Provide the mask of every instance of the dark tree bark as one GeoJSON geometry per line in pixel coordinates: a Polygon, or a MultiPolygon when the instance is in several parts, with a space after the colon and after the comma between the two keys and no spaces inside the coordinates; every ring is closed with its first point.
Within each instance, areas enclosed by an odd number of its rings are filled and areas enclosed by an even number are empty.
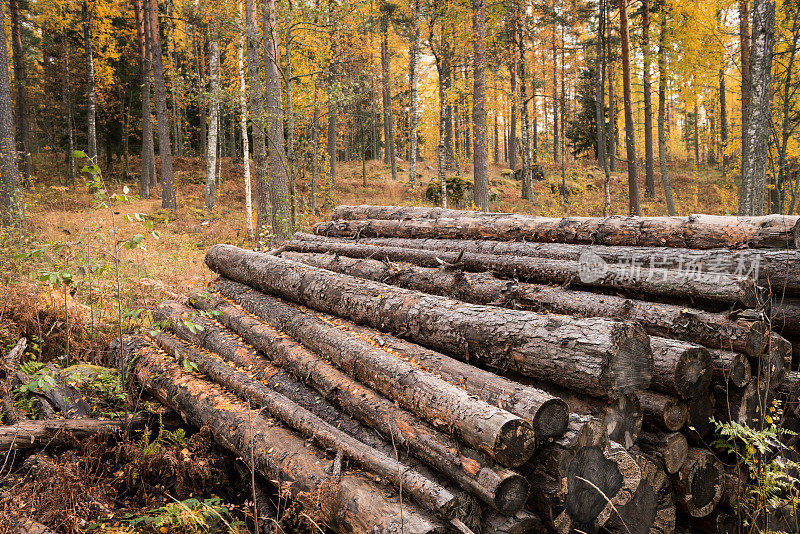
{"type": "Polygon", "coordinates": [[[154,91],[158,126],[159,148],[159,154],[161,161],[162,185],[162,205],[163,209],[177,210],[177,201],[175,191],[172,159],[170,118],[168,113],[167,104],[159,26],[158,0],[145,0],[149,5],[148,11],[149,19],[149,47],[152,59],[152,66],[154,81],[154,91]]]}
{"type": "Polygon", "coordinates": [[[474,81],[473,88],[472,119],[474,131],[473,169],[474,185],[474,200],[478,208],[485,212],[489,209],[488,145],[487,132],[486,72],[486,0],[472,0],[473,52],[474,65],[473,74],[474,81]]]}
{"type": "Polygon", "coordinates": [[[734,386],[739,387],[743,387],[750,381],[752,372],[751,366],[747,356],[742,353],[716,349],[710,349],[709,352],[711,356],[713,364],[713,383],[724,384],[728,382],[734,386]]]}
{"type": "Polygon", "coordinates": [[[9,0],[9,7],[11,22],[11,33],[14,74],[14,79],[16,87],[16,117],[17,121],[16,138],[17,142],[21,142],[21,149],[23,157],[23,171],[22,176],[23,184],[30,188],[31,162],[31,156],[30,152],[33,148],[32,134],[27,99],[27,77],[24,53],[22,43],[19,4],[19,0],[9,0]]]}
{"type": "Polygon", "coordinates": [[[333,472],[333,461],[326,458],[324,453],[293,432],[266,418],[215,384],[198,378],[182,370],[172,358],[148,344],[125,338],[119,359],[119,368],[126,369],[130,366],[137,381],[162,402],[179,412],[190,423],[211,428],[218,444],[244,460],[252,469],[268,480],[287,481],[291,497],[298,498],[302,492],[315,495],[319,500],[315,521],[326,525],[340,533],[369,533],[375,529],[400,530],[407,532],[433,533],[442,531],[444,527],[413,506],[399,504],[367,479],[344,470],[338,479],[335,491],[319,491],[333,472]],[[344,512],[356,506],[360,513],[354,514],[344,512]]]}
{"type": "MultiPolygon", "coordinates": [[[[608,62],[608,91],[609,113],[609,129],[608,136],[610,172],[616,172],[616,159],[618,140],[618,130],[616,120],[616,102],[614,94],[614,69],[613,71],[614,57],[612,54],[611,37],[611,31],[606,24],[606,30],[609,37],[606,41],[606,55],[608,62]]],[[[606,0],[606,21],[611,20],[611,2],[606,0]]]]}
{"type": "Polygon", "coordinates": [[[96,104],[95,81],[92,42],[91,19],[87,1],[81,4],[83,23],[84,47],[86,59],[87,93],[87,154],[96,164],[97,152],[96,127],[96,104]]]}
{"type": "Polygon", "coordinates": [[[151,185],[156,183],[152,117],[151,110],[150,93],[151,89],[150,72],[151,68],[147,48],[147,40],[145,34],[145,17],[142,0],[134,0],[134,9],[136,20],[139,51],[139,57],[141,92],[142,140],[140,186],[140,197],[145,198],[150,198],[150,191],[151,185]]]}
{"type": "Polygon", "coordinates": [[[597,126],[597,144],[596,148],[598,164],[604,173],[604,205],[603,214],[606,216],[610,215],[611,207],[610,173],[607,151],[604,95],[605,97],[604,84],[607,67],[607,60],[605,43],[606,35],[606,15],[605,0],[601,0],[599,7],[598,20],[598,35],[596,39],[596,48],[597,62],[595,82],[595,115],[597,126]]]}
{"type": "Polygon", "coordinates": [[[775,39],[775,0],[753,0],[753,39],[750,53],[748,101],[746,120],[747,128],[743,135],[744,145],[742,156],[742,183],[740,193],[739,216],[763,215],[765,210],[766,178],[769,148],[769,138],[772,126],[770,104],[772,90],[771,81],[773,50],[775,39]]]}
{"type": "Polygon", "coordinates": [[[388,44],[388,38],[389,20],[395,8],[394,4],[383,2],[381,6],[380,31],[381,31],[381,56],[382,78],[382,95],[384,128],[385,148],[384,163],[391,165],[392,180],[397,180],[397,170],[395,152],[395,144],[394,121],[391,97],[390,66],[390,52],[388,44]]]}
{"type": "Polygon", "coordinates": [[[667,129],[667,123],[666,96],[668,76],[666,58],[667,36],[667,17],[666,2],[661,4],[660,17],[660,29],[658,57],[659,77],[659,86],[658,135],[660,172],[667,205],[668,215],[672,216],[676,214],[671,183],[668,166],[667,129]]]}
{"type": "Polygon", "coordinates": [[[514,515],[510,516],[494,512],[485,513],[481,529],[482,534],[532,534],[538,532],[544,532],[546,528],[541,519],[536,515],[526,511],[521,511],[514,515]]]}
{"type": "Polygon", "coordinates": [[[654,166],[653,158],[652,115],[651,63],[650,30],[650,0],[642,0],[642,32],[641,43],[643,58],[643,72],[642,76],[643,82],[644,114],[645,144],[645,172],[646,196],[653,199],[655,195],[654,166]]]}
{"type": "Polygon", "coordinates": [[[119,430],[142,426],[145,420],[143,415],[131,418],[117,419],[98,419],[88,418],[74,419],[24,420],[12,425],[0,426],[0,450],[19,449],[34,449],[72,444],[74,438],[83,439],[111,429],[119,430]]]}
{"type": "MultiPolygon", "coordinates": [[[[204,310],[216,309],[222,313],[216,319],[237,334],[277,365],[288,370],[345,412],[379,432],[388,440],[396,439],[417,458],[439,471],[490,506],[506,513],[513,513],[521,508],[527,494],[527,484],[515,473],[499,466],[491,467],[480,455],[464,456],[461,448],[454,439],[422,422],[419,418],[351,378],[268,324],[255,317],[249,311],[257,312],[265,306],[262,296],[255,292],[241,294],[241,302],[248,311],[218,297],[194,298],[193,305],[204,310]]],[[[240,345],[231,346],[222,335],[222,341],[214,342],[212,336],[219,337],[218,332],[209,327],[209,333],[204,335],[203,345],[220,347],[223,343],[230,347],[224,351],[225,356],[241,367],[249,368],[272,381],[276,374],[240,345]]]]}
{"type": "Polygon", "coordinates": [[[522,198],[530,200],[532,196],[533,180],[531,163],[530,140],[530,123],[528,109],[528,100],[526,62],[525,53],[526,48],[525,44],[526,34],[521,20],[519,24],[517,40],[519,55],[519,83],[521,122],[521,144],[522,166],[522,198]]]}
{"type": "Polygon", "coordinates": [[[728,125],[726,77],[724,68],[721,68],[719,74],[720,113],[720,125],[721,153],[722,171],[724,177],[727,173],[729,158],[727,153],[728,141],[728,125]]]}
{"type": "Polygon", "coordinates": [[[710,419],[715,416],[715,398],[710,392],[706,394],[701,395],[687,401],[687,405],[688,411],[686,425],[688,432],[685,434],[694,442],[698,442],[703,443],[711,435],[714,430],[714,426],[710,419]]]}
{"type": "Polygon", "coordinates": [[[510,87],[511,91],[510,95],[511,101],[510,122],[508,138],[508,158],[509,168],[513,171],[517,170],[518,161],[517,136],[516,132],[517,128],[517,113],[519,97],[519,92],[517,86],[517,60],[512,53],[512,60],[509,64],[510,82],[510,87]]]}
{"type": "Polygon", "coordinates": [[[621,47],[622,55],[623,91],[625,122],[627,164],[628,168],[629,202],[629,215],[641,215],[638,178],[635,127],[633,119],[633,111],[630,58],[630,43],[628,25],[627,0],[620,0],[620,10],[619,8],[621,47]]]}
{"type": "Polygon", "coordinates": [[[644,452],[661,460],[668,474],[673,474],[677,473],[686,461],[688,452],[688,443],[684,435],[678,432],[669,433],[653,432],[643,432],[639,434],[637,442],[637,447],[644,452]]]}
{"type": "Polygon", "coordinates": [[[675,490],[677,508],[682,512],[694,517],[703,517],[711,513],[722,497],[724,472],[721,464],[712,453],[702,449],[690,448],[687,455],[687,460],[678,472],[672,476],[673,486],[675,490]]]}
{"type": "Polygon", "coordinates": [[[741,98],[741,147],[743,156],[747,148],[748,139],[747,136],[747,123],[748,111],[750,103],[750,48],[751,44],[750,25],[751,14],[750,7],[750,0],[738,0],[739,37],[740,67],[740,74],[741,82],[740,86],[741,98]]]}
{"type": "Polygon", "coordinates": [[[258,30],[256,4],[255,0],[244,0],[245,6],[248,75],[249,83],[249,98],[251,113],[253,149],[255,169],[255,190],[257,223],[256,236],[260,239],[270,219],[267,181],[268,183],[267,168],[265,121],[265,114],[261,78],[261,60],[259,50],[259,34],[258,30]]]}
{"type": "Polygon", "coordinates": [[[759,424],[760,417],[764,412],[759,411],[759,397],[766,400],[766,392],[759,392],[758,379],[753,379],[744,387],[739,388],[729,384],[715,384],[711,391],[715,398],[715,419],[719,421],[733,421],[754,428],[759,424]]]}
{"type": "MultiPolygon", "coordinates": [[[[0,225],[21,225],[22,209],[19,191],[19,173],[17,163],[16,147],[12,106],[12,92],[9,74],[7,50],[3,45],[0,49],[0,225]]],[[[2,4],[0,7],[0,29],[5,37],[5,21],[2,4]]]]}
{"type": "Polygon", "coordinates": [[[658,337],[653,336],[651,342],[654,358],[653,376],[650,385],[651,389],[684,398],[691,398],[707,392],[712,378],[713,368],[712,359],[709,353],[705,348],[683,341],[658,337]]]}
{"type": "Polygon", "coordinates": [[[649,383],[652,363],[648,337],[638,324],[600,319],[572,319],[497,308],[488,309],[443,298],[332,273],[272,256],[263,256],[230,246],[216,245],[206,254],[208,266],[222,275],[290,300],[367,325],[388,330],[461,359],[472,359],[486,366],[502,370],[506,369],[546,381],[560,381],[562,385],[602,397],[634,391],[649,383]],[[579,331],[585,342],[565,350],[566,338],[571,339],[579,331]],[[293,285],[300,280],[306,281],[302,286],[293,285]],[[418,325],[409,331],[408,324],[418,325]],[[380,302],[373,297],[382,294],[380,302]],[[345,293],[349,299],[339,299],[345,293]]]}
{"type": "Polygon", "coordinates": [[[680,430],[687,421],[688,413],[688,409],[687,404],[683,401],[674,397],[659,393],[650,391],[640,391],[638,396],[643,412],[644,422],[649,426],[672,432],[680,430]]]}

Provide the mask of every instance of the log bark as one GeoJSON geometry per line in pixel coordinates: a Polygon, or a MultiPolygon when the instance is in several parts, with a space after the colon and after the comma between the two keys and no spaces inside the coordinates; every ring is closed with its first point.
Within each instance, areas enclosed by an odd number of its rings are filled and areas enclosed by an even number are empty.
{"type": "Polygon", "coordinates": [[[639,436],[636,445],[643,452],[661,460],[667,473],[672,474],[676,474],[686,461],[688,450],[688,443],[684,435],[678,432],[667,433],[657,432],[642,432],[639,436]]]}
{"type": "Polygon", "coordinates": [[[214,429],[214,438],[219,445],[241,458],[267,480],[279,480],[288,484],[292,497],[307,502],[306,512],[318,523],[326,525],[338,533],[365,533],[397,531],[427,533],[446,531],[444,526],[408,503],[400,504],[387,497],[384,490],[359,475],[344,470],[337,478],[333,468],[334,462],[293,432],[266,418],[218,386],[187,373],[170,357],[139,339],[127,337],[123,340],[121,349],[116,352],[117,364],[120,369],[131,369],[135,379],[162,402],[179,412],[188,423],[214,429]]]}
{"type": "Polygon", "coordinates": [[[641,404],[644,422],[650,426],[669,431],[678,431],[683,427],[687,420],[689,411],[685,401],[660,393],[649,391],[640,391],[637,395],[641,404]]]}
{"type": "Polygon", "coordinates": [[[687,401],[687,409],[688,407],[686,426],[689,431],[686,436],[693,441],[702,441],[709,437],[714,430],[714,426],[710,419],[715,416],[715,399],[712,393],[710,392],[687,401]]]}
{"type": "Polygon", "coordinates": [[[16,408],[12,393],[12,385],[13,379],[18,371],[20,359],[24,354],[27,344],[27,338],[21,337],[12,349],[5,355],[0,363],[0,405],[2,408],[2,416],[6,424],[14,424],[24,418],[16,408]]]}
{"type": "Polygon", "coordinates": [[[666,269],[654,267],[648,269],[634,268],[621,264],[608,264],[590,252],[576,260],[558,260],[525,256],[493,255],[462,252],[443,253],[419,249],[410,249],[354,244],[307,241],[292,242],[286,245],[288,250],[309,253],[324,253],[329,252],[355,258],[406,262],[425,267],[436,267],[446,264],[457,266],[461,269],[472,272],[490,271],[502,276],[537,282],[556,283],[619,290],[636,295],[648,295],[684,299],[689,295],[700,300],[742,304],[748,307],[756,307],[768,302],[767,292],[746,276],[723,274],[689,273],[675,269],[666,269]]]}
{"type": "Polygon", "coordinates": [[[786,373],[786,378],[783,383],[778,386],[777,391],[778,394],[784,397],[784,407],[789,410],[790,410],[797,416],[800,412],[800,372],[796,371],[791,371],[786,373]]]}
{"type": "Polygon", "coordinates": [[[785,380],[786,372],[791,369],[793,348],[791,343],[787,340],[774,332],[770,332],[769,343],[764,355],[759,358],[757,369],[757,376],[764,387],[771,390],[777,387],[785,380]]]}
{"type": "MultiPolygon", "coordinates": [[[[627,299],[621,297],[569,290],[562,288],[498,279],[487,273],[466,273],[448,268],[448,264],[439,258],[434,258],[447,268],[439,269],[394,264],[380,252],[387,249],[364,246],[386,261],[367,259],[354,259],[332,254],[302,253],[283,252],[283,257],[295,261],[364,279],[388,283],[406,288],[474,303],[586,316],[598,316],[641,320],[648,333],[690,340],[711,346],[722,347],[734,346],[759,355],[766,342],[764,332],[766,328],[762,322],[728,318],[724,315],[695,310],[680,306],[627,299]]],[[[311,248],[306,246],[298,247],[290,241],[286,248],[311,248]]],[[[322,248],[322,244],[315,243],[313,249],[322,248]]]]}
{"type": "MultiPolygon", "coordinates": [[[[346,375],[279,331],[255,317],[238,306],[212,295],[207,298],[193,298],[193,305],[199,309],[219,311],[218,321],[242,337],[244,341],[309,385],[332,403],[348,414],[381,433],[386,439],[395,441],[417,458],[443,474],[490,506],[505,513],[512,514],[519,510],[525,502],[528,490],[526,481],[516,473],[498,466],[492,467],[481,456],[462,449],[454,439],[424,423],[420,419],[346,375]]],[[[253,368],[272,383],[274,376],[262,361],[245,348],[237,346],[225,354],[233,353],[237,359],[233,361],[242,368],[253,368]]]]}
{"type": "Polygon", "coordinates": [[[636,454],[635,458],[642,472],[642,479],[630,501],[616,510],[604,527],[606,531],[628,534],[673,534],[675,530],[676,510],[670,480],[662,467],[645,455],[636,454]]]}
{"type": "Polygon", "coordinates": [[[222,283],[219,287],[224,295],[291,336],[308,348],[323,355],[353,378],[393,400],[437,426],[447,428],[471,446],[489,455],[503,465],[514,467],[523,463],[530,457],[535,447],[534,429],[526,420],[471,396],[463,390],[365,342],[352,337],[310,314],[293,307],[273,297],[255,292],[249,288],[222,283]],[[251,297],[250,306],[244,303],[243,297],[251,297]]]}
{"type": "Polygon", "coordinates": [[[119,429],[142,425],[145,420],[141,415],[133,418],[119,419],[96,419],[88,418],[78,419],[22,420],[15,424],[6,426],[0,426],[0,450],[42,448],[46,446],[57,446],[71,443],[73,438],[82,439],[96,434],[106,429],[119,429]]]}
{"type": "Polygon", "coordinates": [[[678,472],[671,477],[676,496],[676,505],[680,511],[696,518],[709,515],[721,499],[724,486],[723,478],[724,474],[721,463],[710,452],[695,448],[690,448],[687,455],[687,460],[678,472]]]}
{"type": "Polygon", "coordinates": [[[545,526],[542,520],[536,515],[526,511],[522,511],[512,516],[509,516],[494,512],[489,512],[484,517],[481,530],[482,534],[537,534],[545,531],[545,526]]]}
{"type": "MultiPolygon", "coordinates": [[[[754,278],[759,284],[772,290],[773,295],[779,295],[785,290],[787,294],[800,295],[800,254],[797,250],[755,249],[732,250],[728,248],[720,248],[697,250],[689,248],[631,246],[591,244],[542,243],[526,241],[509,241],[449,239],[371,238],[359,235],[357,244],[431,250],[439,252],[466,252],[481,254],[526,256],[565,260],[578,260],[582,254],[591,251],[607,263],[635,265],[645,268],[652,266],[667,269],[682,269],[707,273],[730,274],[745,274],[754,278]]],[[[337,238],[298,232],[293,235],[293,241],[323,241],[353,243],[351,239],[337,238]]]]}
{"type": "Polygon", "coordinates": [[[654,358],[653,374],[650,386],[651,389],[674,395],[680,398],[691,398],[706,392],[711,382],[713,369],[711,356],[705,348],[683,341],[657,337],[653,336],[651,342],[654,358]]]}
{"type": "Polygon", "coordinates": [[[783,336],[800,336],[800,299],[794,298],[775,298],[770,309],[771,321],[771,325],[774,330],[783,336]]]}
{"type": "MultiPolygon", "coordinates": [[[[214,270],[239,282],[316,309],[397,334],[460,359],[467,359],[495,369],[509,370],[546,381],[552,381],[599,396],[622,394],[646,387],[650,380],[652,360],[648,337],[638,324],[597,318],[579,319],[474,305],[342,275],[267,255],[262,255],[225,245],[216,245],[207,252],[206,262],[214,270]]],[[[223,281],[218,287],[229,297],[246,290],[245,286],[223,281]]]]}
{"type": "MultiPolygon", "coordinates": [[[[601,218],[581,217],[553,218],[497,213],[482,214],[470,211],[446,210],[435,208],[383,206],[338,206],[332,216],[333,221],[352,220],[379,220],[408,223],[408,227],[391,235],[381,232],[388,237],[426,237],[472,239],[524,240],[528,241],[617,245],[681,247],[699,249],[722,248],[797,248],[800,241],[800,216],[771,215],[754,217],[733,217],[696,214],[685,217],[657,217],[613,216],[601,218]],[[429,231],[433,223],[434,232],[429,231]]],[[[329,225],[320,222],[315,228],[315,233],[323,233],[329,225]]]]}
{"type": "Polygon", "coordinates": [[[766,404],[764,395],[759,393],[758,383],[757,379],[752,379],[746,386],[741,388],[719,384],[715,384],[713,391],[715,399],[715,418],[719,421],[733,421],[753,427],[756,426],[762,412],[758,409],[760,404],[766,404]]]}
{"type": "Polygon", "coordinates": [[[728,382],[737,387],[743,387],[750,381],[752,374],[752,369],[749,360],[744,354],[736,352],[714,349],[709,349],[709,353],[711,357],[713,365],[713,383],[724,384],[728,382]]]}
{"type": "Polygon", "coordinates": [[[417,504],[448,519],[456,517],[471,507],[465,506],[464,497],[453,493],[415,470],[352,437],[264,384],[229,366],[213,354],[205,352],[168,334],[158,333],[152,338],[165,352],[179,361],[190,361],[211,380],[240,397],[266,410],[272,416],[282,421],[302,435],[311,438],[323,449],[341,451],[343,456],[365,469],[391,482],[395,487],[407,492],[417,504]]]}
{"type": "Polygon", "coordinates": [[[567,428],[569,411],[566,403],[560,398],[545,391],[483,370],[440,353],[385,333],[325,314],[317,315],[339,329],[416,365],[450,383],[459,385],[469,393],[493,405],[508,411],[531,422],[535,432],[537,443],[545,442],[563,435],[567,428]]]}

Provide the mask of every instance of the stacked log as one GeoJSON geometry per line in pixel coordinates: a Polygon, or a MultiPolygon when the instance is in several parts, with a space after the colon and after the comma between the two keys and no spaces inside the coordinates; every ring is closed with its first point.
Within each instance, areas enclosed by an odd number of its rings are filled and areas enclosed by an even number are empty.
{"type": "Polygon", "coordinates": [[[688,522],[706,532],[730,527],[733,484],[709,445],[715,429],[712,419],[757,425],[773,398],[796,397],[798,380],[791,353],[800,333],[799,217],[738,218],[707,216],[641,218],[625,217],[556,219],[423,208],[341,206],[311,234],[299,233],[272,253],[259,253],[219,244],[207,251],[206,264],[221,277],[186,303],[164,302],[153,313],[165,330],[124,339],[119,357],[143,386],[190,421],[213,426],[216,439],[270,480],[291,480],[291,492],[322,526],[341,532],[570,532],[667,533],[688,522]],[[295,458],[300,442],[310,458],[295,458]]]}

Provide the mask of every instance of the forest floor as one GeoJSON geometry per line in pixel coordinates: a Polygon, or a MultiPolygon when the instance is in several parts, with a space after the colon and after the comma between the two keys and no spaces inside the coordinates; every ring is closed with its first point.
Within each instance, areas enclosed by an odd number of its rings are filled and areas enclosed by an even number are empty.
{"type": "MultiPolygon", "coordinates": [[[[191,290],[204,287],[214,276],[203,264],[205,250],[219,242],[250,247],[244,216],[244,191],[241,166],[224,159],[217,207],[210,213],[203,205],[203,174],[196,159],[175,158],[178,207],[176,214],[161,209],[159,187],[150,199],[138,199],[136,179],[123,180],[121,169],[103,169],[107,195],[94,196],[83,186],[63,186],[63,161],[39,157],[35,162],[35,188],[26,194],[26,227],[0,234],[0,353],[5,354],[21,336],[28,337],[29,346],[23,361],[54,362],[62,369],[76,362],[107,364],[106,343],[117,334],[149,324],[149,310],[166,298],[182,298],[191,290]]],[[[78,458],[67,453],[55,457],[55,468],[19,474],[20,460],[0,472],[0,534],[3,533],[3,513],[23,514],[63,533],[94,529],[123,531],[184,532],[205,531],[226,508],[231,519],[247,517],[247,502],[222,502],[216,497],[237,486],[228,479],[238,476],[230,463],[223,465],[201,433],[181,437],[174,426],[165,429],[159,422],[149,437],[121,438],[113,446],[101,440],[80,445],[78,458]],[[167,488],[161,479],[164,469],[173,474],[167,488]],[[70,496],[75,492],[90,496],[89,502],[70,496]]],[[[436,172],[426,161],[419,164],[422,175],[413,188],[408,183],[408,163],[401,160],[395,182],[387,165],[367,161],[364,181],[361,162],[340,163],[336,188],[321,187],[319,215],[310,212],[310,174],[297,176],[298,230],[308,230],[315,222],[329,217],[336,204],[425,205],[425,189],[436,172]]],[[[545,164],[547,179],[535,182],[532,201],[520,199],[520,183],[503,174],[504,166],[490,165],[490,190],[498,195],[492,210],[552,216],[603,215],[603,173],[594,166],[568,166],[565,171],[566,198],[561,194],[561,168],[545,164]]],[[[696,168],[685,163],[671,168],[677,214],[701,213],[732,214],[736,210],[737,188],[733,180],[710,168],[696,168]]],[[[103,413],[132,409],[115,378],[86,393],[91,398],[104,398],[115,406],[103,406],[103,413]]],[[[627,176],[620,167],[611,180],[613,213],[627,213],[627,176]]],[[[642,185],[642,215],[666,215],[663,187],[658,179],[655,199],[645,199],[642,185]]],[[[26,399],[18,394],[17,402],[25,407],[26,399]]]]}

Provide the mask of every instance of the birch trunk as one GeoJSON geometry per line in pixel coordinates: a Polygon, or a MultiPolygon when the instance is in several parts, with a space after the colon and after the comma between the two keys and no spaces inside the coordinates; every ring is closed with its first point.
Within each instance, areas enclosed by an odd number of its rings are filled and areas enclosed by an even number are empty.
{"type": "Polygon", "coordinates": [[[246,45],[246,38],[244,9],[243,0],[239,0],[239,6],[241,31],[237,53],[240,88],[239,98],[241,121],[240,125],[241,129],[243,161],[243,166],[245,189],[245,213],[249,238],[254,241],[255,237],[252,216],[252,193],[250,163],[250,154],[248,132],[247,126],[248,118],[245,71],[244,70],[244,49],[246,45]]]}
{"type": "Polygon", "coordinates": [[[220,57],[218,31],[212,20],[211,36],[209,44],[209,69],[210,81],[209,122],[205,171],[206,175],[205,182],[205,204],[207,209],[212,210],[216,204],[217,186],[216,180],[217,148],[220,117],[219,78],[219,67],[220,57]]]}

